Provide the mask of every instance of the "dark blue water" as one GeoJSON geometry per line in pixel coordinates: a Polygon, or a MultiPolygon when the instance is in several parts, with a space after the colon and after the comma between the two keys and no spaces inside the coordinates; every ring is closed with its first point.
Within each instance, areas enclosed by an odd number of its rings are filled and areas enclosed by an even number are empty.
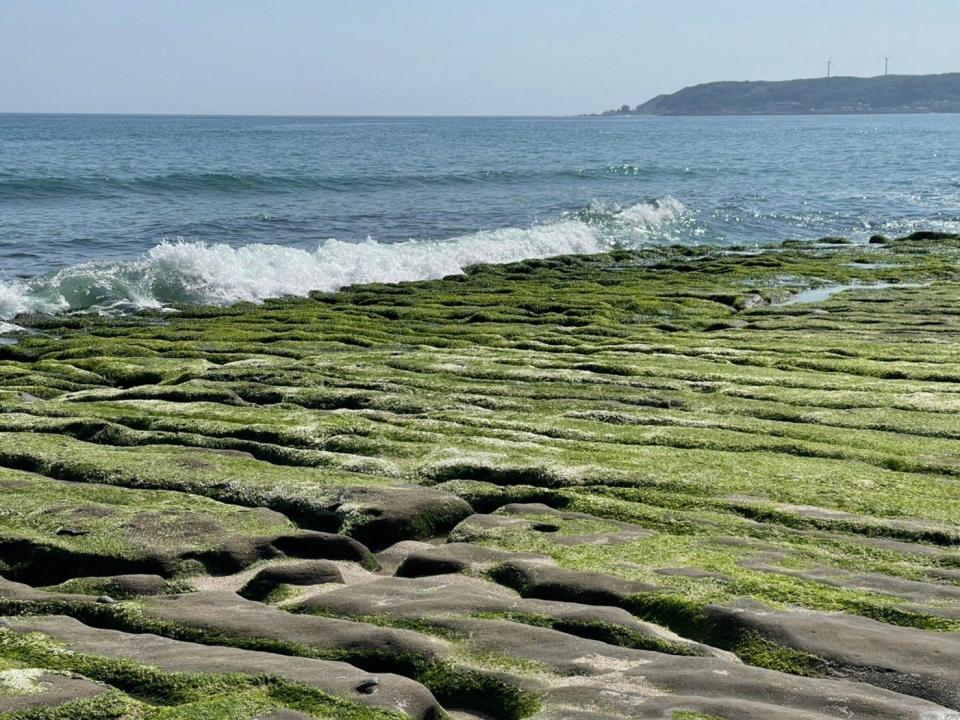
{"type": "Polygon", "coordinates": [[[337,287],[350,282],[428,277],[454,272],[465,264],[667,242],[757,244],[837,233],[863,239],[875,232],[899,234],[919,227],[960,230],[960,117],[948,115],[712,118],[560,119],[176,117],[0,115],[0,317],[30,310],[53,312],[88,308],[124,310],[173,302],[229,302],[337,287]]]}

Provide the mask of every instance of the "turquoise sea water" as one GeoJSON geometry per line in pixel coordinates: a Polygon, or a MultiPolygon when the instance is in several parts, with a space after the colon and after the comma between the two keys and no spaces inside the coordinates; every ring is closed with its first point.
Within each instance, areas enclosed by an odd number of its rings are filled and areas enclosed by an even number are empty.
{"type": "Polygon", "coordinates": [[[960,115],[707,118],[335,118],[0,115],[0,318],[27,311],[61,312],[86,309],[119,312],[174,303],[227,303],[334,288],[353,282],[406,280],[446,275],[471,264],[662,243],[756,244],[840,234],[863,240],[873,233],[900,234],[919,228],[960,230],[960,115]]]}

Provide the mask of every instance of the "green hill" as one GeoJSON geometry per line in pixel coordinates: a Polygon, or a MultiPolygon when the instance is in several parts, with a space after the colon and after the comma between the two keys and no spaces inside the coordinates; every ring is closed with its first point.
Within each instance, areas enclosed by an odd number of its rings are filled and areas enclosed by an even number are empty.
{"type": "Polygon", "coordinates": [[[672,94],[661,95],[633,108],[626,105],[618,109],[607,111],[603,115],[760,115],[787,114],[828,114],[960,112],[960,72],[935,75],[891,75],[868,78],[840,77],[777,81],[715,82],[688,87],[672,94]]]}

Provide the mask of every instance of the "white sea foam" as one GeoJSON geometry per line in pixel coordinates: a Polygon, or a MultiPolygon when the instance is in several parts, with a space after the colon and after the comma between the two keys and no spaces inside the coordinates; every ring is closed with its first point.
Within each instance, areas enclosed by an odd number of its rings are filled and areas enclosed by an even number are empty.
{"type": "Polygon", "coordinates": [[[122,312],[140,308],[159,308],[171,304],[206,304],[223,305],[289,295],[305,295],[313,290],[328,291],[356,283],[387,282],[436,278],[461,272],[466,267],[481,263],[501,263],[560,255],[596,253],[646,238],[652,230],[677,220],[686,210],[680,202],[669,197],[654,202],[613,209],[590,208],[591,218],[571,217],[526,228],[509,228],[480,232],[441,241],[411,240],[403,243],[325,241],[312,250],[265,244],[252,244],[239,247],[193,242],[162,242],[140,259],[128,262],[84,263],[26,281],[0,282],[0,318],[8,319],[25,312],[52,313],[91,309],[103,312],[122,312]]]}
{"type": "Polygon", "coordinates": [[[651,203],[639,203],[626,208],[618,212],[615,217],[622,222],[626,222],[648,228],[655,228],[669,222],[673,222],[681,218],[686,211],[686,207],[678,199],[668,196],[651,203]]]}
{"type": "MultiPolygon", "coordinates": [[[[42,313],[53,314],[69,310],[68,304],[64,301],[59,303],[47,299],[46,294],[38,295],[31,283],[17,280],[0,282],[0,319],[10,319],[21,313],[42,313]]],[[[5,328],[1,332],[11,332],[5,328]]]]}

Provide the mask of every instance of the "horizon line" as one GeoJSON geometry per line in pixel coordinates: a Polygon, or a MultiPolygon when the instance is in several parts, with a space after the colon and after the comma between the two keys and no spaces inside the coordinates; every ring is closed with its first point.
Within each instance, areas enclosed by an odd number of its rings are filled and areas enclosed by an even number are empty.
{"type": "Polygon", "coordinates": [[[0,116],[16,115],[21,116],[51,115],[70,116],[114,116],[137,117],[199,117],[222,118],[226,117],[297,118],[316,118],[385,119],[392,118],[397,119],[420,118],[430,119],[459,118],[572,118],[589,117],[590,114],[417,114],[353,114],[341,113],[325,114],[303,113],[248,113],[216,112],[210,113],[176,112],[74,111],[8,111],[0,110],[0,116]]]}

